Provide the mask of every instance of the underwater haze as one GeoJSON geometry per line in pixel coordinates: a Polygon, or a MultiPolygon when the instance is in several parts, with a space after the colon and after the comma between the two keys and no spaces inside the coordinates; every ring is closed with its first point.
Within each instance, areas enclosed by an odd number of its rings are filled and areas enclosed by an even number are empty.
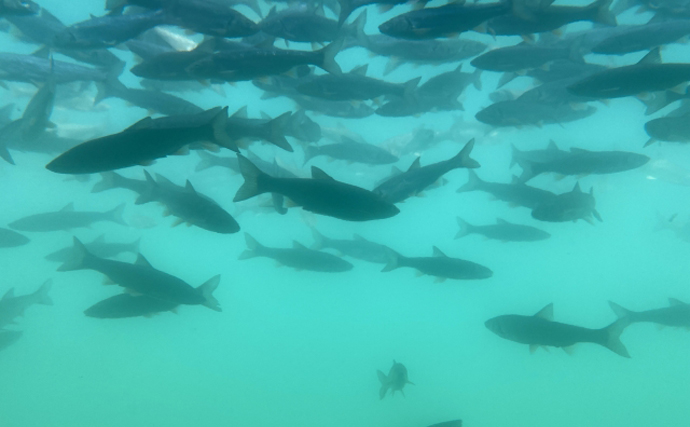
{"type": "MultiPolygon", "coordinates": [[[[40,78],[12,77],[7,54],[29,55],[46,45],[19,30],[7,5],[0,7],[0,108],[13,104],[0,119],[0,144],[15,164],[0,159],[0,191],[5,200],[0,219],[0,408],[0,427],[185,427],[189,426],[288,427],[426,427],[457,419],[447,427],[636,427],[689,425],[690,380],[690,128],[667,135],[648,134],[644,124],[658,118],[689,118],[686,87],[690,72],[681,68],[666,87],[632,88],[629,96],[590,95],[575,99],[570,84],[621,66],[632,72],[613,76],[618,90],[639,81],[663,81],[667,68],[657,67],[638,79],[639,65],[690,64],[690,48],[674,39],[623,55],[592,53],[592,41],[567,42],[569,35],[679,20],[690,22],[690,3],[679,1],[669,18],[666,1],[630,1],[623,5],[597,2],[597,14],[553,7],[587,7],[588,2],[457,2],[462,20],[476,12],[476,5],[509,5],[490,19],[428,39],[414,31],[398,40],[478,41],[487,48],[464,59],[414,60],[394,55],[401,64],[391,71],[390,58],[363,47],[387,28],[381,24],[419,8],[421,3],[340,1],[341,6],[364,4],[346,17],[345,27],[359,32],[357,46],[347,45],[355,33],[319,43],[252,40],[266,24],[237,35],[212,33],[211,24],[175,5],[202,0],[146,1],[125,1],[123,17],[163,10],[168,18],[112,43],[102,34],[106,44],[96,48],[125,62],[124,67],[89,64],[66,55],[84,48],[48,46],[54,67],[40,78]],[[131,69],[150,60],[133,54],[131,40],[151,42],[162,28],[167,52],[191,51],[201,55],[175,79],[136,76],[131,69]],[[471,60],[519,43],[554,54],[533,67],[475,73],[471,60]],[[286,49],[308,52],[343,42],[335,57],[342,75],[317,58],[282,69],[269,60],[230,69],[255,50],[286,49]],[[602,65],[584,74],[565,73],[568,85],[528,100],[520,95],[549,81],[558,61],[602,65]],[[539,33],[501,35],[496,16],[542,23],[567,17],[563,24],[539,33]],[[101,77],[66,83],[59,80],[57,60],[102,71],[101,77]],[[444,82],[441,94],[427,95],[422,87],[430,78],[455,71],[461,63],[462,88],[444,82]],[[164,97],[160,109],[147,103],[155,94],[170,94],[199,108],[168,114],[174,102],[164,97]],[[193,48],[214,38],[239,42],[244,36],[245,46],[234,48],[193,48]],[[518,108],[487,119],[479,112],[502,102],[515,102],[518,108]],[[373,111],[396,101],[415,110],[391,117],[373,111]],[[366,117],[334,117],[329,107],[372,110],[366,117]],[[29,118],[31,101],[52,89],[42,113],[29,118]],[[242,107],[250,118],[290,116],[290,124],[243,121],[242,107]],[[144,82],[166,82],[166,88],[147,86],[146,103],[125,90],[144,88],[144,82]],[[295,84],[323,84],[312,98],[294,91],[295,84]],[[182,141],[162,154],[148,155],[143,147],[182,141]],[[678,97],[646,116],[646,108],[663,97],[678,97]],[[277,79],[293,80],[292,92],[275,89],[277,79]],[[661,62],[641,59],[661,45],[661,62]],[[38,147],[33,131],[54,138],[38,147]],[[351,256],[367,249],[378,262],[351,256]],[[358,30],[354,23],[366,9],[366,24],[358,30]],[[537,189],[528,201],[521,198],[526,186],[537,189]],[[382,91],[374,97],[354,92],[371,88],[382,91]],[[366,80],[352,70],[367,64],[366,80]],[[339,78],[332,87],[315,76],[339,78]],[[103,89],[115,95],[94,102],[103,89]],[[317,126],[317,139],[301,134],[317,126]],[[486,227],[504,223],[529,227],[486,227]],[[336,88],[348,93],[335,101],[336,88]],[[102,166],[121,159],[124,166],[102,166]]],[[[271,7],[338,21],[338,2],[218,1],[255,23],[269,20],[271,7]]],[[[108,14],[103,1],[40,0],[22,17],[53,15],[67,26],[108,14]]],[[[426,9],[445,5],[433,0],[426,9]]]]}

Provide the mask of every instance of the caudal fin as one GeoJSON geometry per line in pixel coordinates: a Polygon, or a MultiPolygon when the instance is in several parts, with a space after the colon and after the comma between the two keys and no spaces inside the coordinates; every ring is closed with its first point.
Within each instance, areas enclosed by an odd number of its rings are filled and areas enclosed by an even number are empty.
{"type": "Polygon", "coordinates": [[[267,127],[267,133],[266,137],[267,141],[278,147],[290,152],[294,151],[292,147],[285,137],[287,125],[289,125],[292,114],[291,112],[287,112],[267,122],[265,126],[267,127]]]}
{"type": "Polygon", "coordinates": [[[395,251],[387,247],[387,256],[388,258],[387,263],[381,271],[386,272],[391,271],[400,267],[400,261],[401,255],[395,251]]]}
{"type": "Polygon", "coordinates": [[[473,138],[467,142],[464,148],[454,157],[450,161],[454,168],[477,168],[481,165],[475,160],[469,157],[470,155],[475,143],[475,139],[473,138]]]}
{"type": "Polygon", "coordinates": [[[97,182],[93,187],[91,191],[93,193],[97,193],[113,189],[118,188],[118,186],[115,179],[119,176],[114,172],[110,171],[101,173],[101,181],[97,182]]]}
{"type": "Polygon", "coordinates": [[[620,337],[626,327],[630,325],[631,321],[627,318],[623,318],[618,320],[604,329],[605,335],[605,340],[601,344],[622,357],[631,358],[624,344],[620,341],[620,337]]]}
{"type": "Polygon", "coordinates": [[[324,70],[329,73],[335,75],[342,75],[342,71],[340,67],[335,60],[335,56],[338,54],[342,47],[345,39],[340,39],[335,41],[334,41],[319,51],[321,57],[321,61],[316,65],[324,70]]]}
{"type": "Polygon", "coordinates": [[[52,279],[48,279],[33,295],[35,299],[35,303],[39,304],[48,305],[53,305],[53,301],[48,294],[52,286],[52,279]]]}
{"type": "Polygon", "coordinates": [[[458,193],[469,192],[479,190],[481,185],[483,182],[474,171],[470,170],[468,176],[468,182],[462,186],[457,190],[458,193]]]}
{"type": "Polygon", "coordinates": [[[215,143],[219,146],[226,148],[239,153],[239,150],[234,140],[228,135],[227,131],[228,111],[228,107],[224,107],[216,114],[211,123],[215,143]]]}
{"type": "Polygon", "coordinates": [[[215,311],[221,312],[222,310],[218,301],[213,295],[213,293],[219,285],[220,281],[220,275],[216,275],[201,285],[197,288],[204,298],[204,302],[201,304],[215,311]]]}
{"type": "Polygon", "coordinates": [[[313,235],[314,243],[311,248],[311,249],[316,250],[320,250],[324,248],[325,246],[326,237],[321,233],[314,227],[311,227],[312,235],[313,235]]]}
{"type": "Polygon", "coordinates": [[[271,177],[264,173],[250,161],[239,153],[237,156],[241,173],[245,181],[244,183],[237,192],[233,200],[235,202],[246,200],[268,191],[260,183],[271,177]]]}
{"type": "Polygon", "coordinates": [[[612,26],[616,26],[617,24],[616,16],[611,12],[610,7],[612,3],[612,0],[600,0],[596,2],[596,12],[594,17],[591,21],[605,25],[612,26]]]}
{"type": "Polygon", "coordinates": [[[75,270],[88,269],[88,260],[93,257],[93,256],[78,238],[74,237],[73,240],[74,245],[71,254],[71,258],[63,263],[57,270],[60,271],[71,271],[75,270]]]}
{"type": "Polygon", "coordinates": [[[627,309],[609,300],[609,305],[618,319],[628,319],[631,323],[635,321],[634,318],[636,312],[627,309]]]}
{"type": "Polygon", "coordinates": [[[241,260],[252,258],[260,256],[258,252],[263,246],[255,239],[247,233],[245,233],[245,241],[248,249],[241,253],[238,259],[241,260]]]}
{"type": "Polygon", "coordinates": [[[465,221],[459,217],[457,217],[457,222],[459,226],[459,230],[456,235],[454,239],[458,239],[472,233],[472,225],[465,221]]]}
{"type": "Polygon", "coordinates": [[[126,226],[130,225],[124,220],[123,215],[126,203],[122,203],[112,210],[106,213],[108,220],[126,226]]]}
{"type": "Polygon", "coordinates": [[[384,398],[387,392],[389,387],[388,384],[388,379],[386,375],[381,371],[377,369],[377,375],[379,380],[381,384],[379,395],[380,395],[380,400],[384,398]]]}

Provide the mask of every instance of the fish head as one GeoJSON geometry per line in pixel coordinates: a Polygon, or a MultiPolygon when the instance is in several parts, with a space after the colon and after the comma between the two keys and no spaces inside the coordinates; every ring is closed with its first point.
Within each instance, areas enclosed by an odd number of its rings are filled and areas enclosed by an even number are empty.
{"type": "Polygon", "coordinates": [[[485,326],[492,332],[502,338],[507,338],[510,334],[508,326],[508,322],[505,321],[505,316],[500,316],[490,319],[485,322],[485,326]]]}
{"type": "Polygon", "coordinates": [[[412,32],[415,32],[415,27],[412,21],[406,15],[402,15],[393,18],[383,23],[379,27],[379,31],[383,34],[391,36],[404,36],[412,32]]]}

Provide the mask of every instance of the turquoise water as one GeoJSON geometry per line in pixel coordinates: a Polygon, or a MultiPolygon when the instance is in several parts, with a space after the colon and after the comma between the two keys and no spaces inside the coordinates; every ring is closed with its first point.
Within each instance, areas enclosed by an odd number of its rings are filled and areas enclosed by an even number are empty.
{"type": "MultiPolygon", "coordinates": [[[[598,329],[616,320],[606,301],[611,300],[636,311],[666,306],[669,296],[689,302],[690,246],[669,230],[655,232],[658,214],[688,223],[690,151],[682,144],[660,144],[645,148],[643,104],[632,98],[614,99],[590,118],[558,126],[491,129],[474,121],[474,114],[488,103],[500,74],[484,72],[482,92],[470,86],[462,96],[465,112],[427,114],[419,118],[342,120],[311,115],[323,128],[345,127],[362,135],[368,142],[381,145],[420,126],[443,131],[460,120],[461,135],[422,153],[422,165],[452,157],[472,136],[478,141],[472,156],[483,166],[476,172],[486,181],[507,182],[520,168],[509,169],[511,143],[524,150],[544,148],[551,139],[562,149],[623,150],[647,154],[652,161],[643,168],[619,174],[584,177],[578,181],[585,191],[593,186],[602,223],[536,223],[526,208],[512,208],[479,192],[456,194],[467,179],[467,170],[455,170],[445,175],[449,183],[399,205],[401,214],[382,221],[354,223],[292,210],[285,216],[249,211],[237,217],[242,229],[269,247],[290,247],[293,240],[313,244],[309,223],[330,237],[347,239],[356,233],[410,256],[430,256],[434,244],[450,255],[489,266],[495,274],[488,280],[435,283],[432,277],[417,277],[410,268],[381,274],[381,266],[354,260],[355,268],[347,273],[329,274],[279,268],[267,257],[237,261],[246,247],[242,233],[226,236],[183,225],[173,228],[159,205],[134,205],[134,194],[124,189],[95,194],[89,192],[97,177],[82,183],[43,169],[51,156],[13,152],[17,166],[0,163],[0,194],[5,195],[0,227],[29,214],[58,210],[71,201],[78,210],[106,211],[125,201],[129,228],[107,222],[73,232],[25,233],[33,240],[26,246],[0,250],[1,292],[14,286],[18,294],[30,293],[51,277],[53,306],[33,306],[13,329],[25,331],[21,340],[0,354],[0,427],[278,426],[387,427],[423,426],[460,417],[468,427],[684,426],[689,418],[690,340],[687,332],[645,324],[631,325],[621,337],[633,358],[627,360],[595,344],[580,344],[572,356],[558,349],[530,354],[526,346],[499,338],[483,326],[487,319],[504,314],[531,314],[554,302],[556,321],[598,329]],[[92,271],[56,272],[57,265],[43,260],[45,255],[70,244],[73,235],[88,242],[104,232],[109,241],[128,242],[142,237],[141,251],[154,267],[197,286],[219,273],[223,278],[215,295],[224,309],[221,314],[196,305],[148,318],[109,320],[87,318],[82,312],[96,302],[119,293],[120,289],[102,285],[102,274],[92,271]],[[549,240],[532,243],[499,243],[473,235],[455,241],[457,215],[474,224],[489,224],[499,218],[539,227],[553,235],[549,240]],[[394,359],[407,367],[412,384],[405,387],[405,394],[379,400],[376,370],[388,371],[394,359]]],[[[197,155],[166,158],[147,170],[161,173],[181,185],[187,179],[230,212],[236,212],[232,199],[243,178],[219,167],[196,173],[197,155]]],[[[108,98],[108,110],[92,112],[56,109],[52,117],[60,129],[79,127],[78,132],[115,133],[146,115],[145,111],[108,98]]],[[[260,101],[260,92],[249,83],[225,86],[225,98],[211,91],[185,96],[205,109],[224,104],[232,111],[247,105],[253,118],[263,111],[274,117],[295,107],[286,97],[260,101]]],[[[339,180],[369,188],[389,173],[389,168],[352,165],[319,157],[311,161],[339,180]]],[[[40,3],[68,24],[102,14],[102,3],[44,1],[40,3]]],[[[358,47],[339,54],[337,60],[345,71],[368,61],[369,75],[381,77],[386,58],[371,58],[358,47]]],[[[402,66],[386,78],[401,83],[419,75],[425,79],[456,67],[457,63],[440,66],[402,66]]],[[[265,159],[277,156],[287,167],[306,174],[298,141],[294,155],[256,144],[251,149],[265,159]]],[[[539,176],[529,184],[558,193],[570,191],[576,179],[539,176]]],[[[662,52],[666,62],[688,62],[688,46],[671,45],[662,52]]],[[[28,100],[13,85],[0,91],[0,104],[14,102],[22,109],[28,100]]],[[[632,64],[644,55],[640,53],[618,58],[591,55],[586,59],[609,65],[632,64]]],[[[29,53],[37,48],[1,34],[2,51],[29,53]]],[[[497,46],[516,44],[521,39],[468,33],[463,35],[497,46]]],[[[374,34],[379,23],[407,9],[400,7],[379,16],[372,7],[367,32],[374,34]]],[[[645,22],[646,16],[628,12],[618,17],[620,23],[645,22]]],[[[143,179],[142,167],[121,171],[125,176],[143,179]]],[[[513,89],[528,88],[530,79],[522,78],[510,84],[513,89]]],[[[133,86],[138,80],[125,70],[122,81],[133,86]]],[[[406,169],[415,157],[408,154],[397,165],[406,169]]],[[[130,53],[113,49],[118,56],[133,64],[130,53]]],[[[118,259],[134,262],[132,253],[118,259]]],[[[248,8],[238,8],[257,21],[248,8]]]]}

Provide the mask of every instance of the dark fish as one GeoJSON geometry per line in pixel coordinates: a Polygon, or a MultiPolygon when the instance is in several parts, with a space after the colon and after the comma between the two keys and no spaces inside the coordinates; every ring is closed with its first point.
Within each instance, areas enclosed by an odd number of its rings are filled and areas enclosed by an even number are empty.
{"type": "Polygon", "coordinates": [[[592,329],[560,323],[553,321],[553,304],[549,304],[533,316],[513,315],[505,315],[492,318],[485,323],[487,328],[502,338],[516,342],[529,345],[531,354],[535,352],[538,347],[561,347],[567,352],[571,351],[572,346],[579,343],[594,343],[605,347],[619,355],[627,358],[631,357],[619,337],[629,322],[620,320],[602,329],[592,329]]]}
{"type": "Polygon", "coordinates": [[[14,288],[9,289],[0,300],[0,328],[13,323],[16,318],[24,315],[26,309],[35,304],[50,305],[54,305],[48,294],[52,285],[52,281],[48,280],[37,290],[31,294],[19,296],[14,296],[14,288]]]}
{"type": "Polygon", "coordinates": [[[26,237],[12,230],[0,228],[0,248],[7,248],[21,246],[27,244],[30,240],[26,237]]]}
{"type": "Polygon", "coordinates": [[[293,149],[287,140],[285,136],[288,132],[288,127],[291,123],[291,113],[287,112],[273,119],[251,119],[247,117],[247,107],[245,106],[229,117],[226,123],[226,132],[231,139],[241,144],[245,141],[263,140],[292,153],[293,149]]]}
{"type": "Polygon", "coordinates": [[[111,97],[115,97],[146,110],[151,114],[156,113],[173,116],[178,115],[188,115],[199,114],[205,112],[202,108],[190,102],[176,96],[162,92],[153,90],[128,88],[117,79],[110,79],[104,82],[99,82],[96,84],[98,91],[93,104],[98,104],[103,100],[111,97]]]}
{"type": "Polygon", "coordinates": [[[398,363],[394,360],[392,366],[389,371],[388,375],[377,369],[377,375],[381,385],[379,393],[380,399],[384,398],[389,390],[391,391],[391,396],[394,396],[396,391],[399,391],[404,396],[403,388],[408,384],[415,385],[408,378],[407,368],[403,364],[398,363]]]}
{"type": "Polygon", "coordinates": [[[549,238],[551,235],[545,231],[529,226],[513,224],[501,219],[497,219],[497,224],[480,226],[470,224],[460,218],[456,218],[460,229],[455,237],[457,239],[472,234],[478,234],[491,239],[499,240],[505,242],[511,241],[516,242],[527,242],[543,240],[549,238]]]}
{"type": "Polygon", "coordinates": [[[690,34],[690,22],[686,19],[675,19],[670,21],[654,22],[626,29],[605,39],[592,48],[593,53],[616,55],[621,55],[633,52],[648,50],[660,46],[676,42],[690,34]]]}
{"type": "Polygon", "coordinates": [[[373,263],[386,264],[389,259],[389,247],[369,241],[355,233],[352,240],[336,239],[330,238],[323,235],[314,228],[312,228],[312,232],[315,242],[311,249],[317,250],[326,249],[333,249],[347,256],[373,263]]]}
{"type": "Polygon", "coordinates": [[[670,306],[665,308],[655,309],[640,312],[629,310],[609,300],[609,304],[616,315],[619,319],[628,321],[630,323],[649,322],[664,326],[690,328],[690,304],[685,303],[673,298],[669,299],[670,306]]]}
{"type": "Polygon", "coordinates": [[[110,171],[101,173],[101,180],[94,185],[91,192],[93,193],[97,193],[117,188],[128,189],[142,195],[148,191],[148,184],[146,181],[127,178],[116,173],[110,171]]]}
{"type": "Polygon", "coordinates": [[[274,259],[281,265],[289,266],[298,270],[305,270],[321,272],[344,272],[352,269],[353,265],[346,261],[338,257],[328,253],[313,250],[309,249],[295,241],[292,249],[276,248],[272,248],[264,246],[259,243],[249,234],[245,233],[245,238],[248,249],[243,252],[238,258],[242,260],[257,257],[266,257],[274,259]]]}
{"type": "MultiPolygon", "coordinates": [[[[356,9],[369,5],[377,4],[382,12],[384,12],[396,5],[408,3],[417,0],[338,0],[339,6],[340,6],[338,24],[342,25],[347,19],[356,9]]],[[[423,8],[427,1],[426,0],[417,1],[423,8]]]]}
{"type": "Polygon", "coordinates": [[[612,0],[597,0],[589,5],[580,7],[572,6],[551,6],[531,12],[528,20],[514,14],[499,16],[487,21],[487,31],[496,35],[523,35],[553,31],[558,29],[570,23],[581,21],[589,21],[600,24],[613,26],[617,25],[615,15],[609,10],[612,0]]]}
{"type": "Polygon", "coordinates": [[[554,199],[557,195],[551,192],[526,185],[520,182],[518,178],[514,177],[513,182],[509,184],[489,182],[481,180],[474,171],[469,171],[469,178],[468,182],[457,190],[458,193],[474,191],[482,191],[491,194],[494,198],[508,203],[512,206],[522,206],[533,209],[540,205],[545,204],[554,199]]]}
{"type": "Polygon", "coordinates": [[[277,178],[264,173],[246,158],[238,154],[240,168],[245,181],[234,197],[235,203],[267,192],[280,194],[288,198],[296,205],[308,211],[345,220],[356,221],[362,221],[387,218],[398,214],[399,210],[392,204],[386,201],[378,195],[367,190],[335,180],[320,169],[312,166],[312,178],[277,178]]]}
{"type": "Polygon", "coordinates": [[[573,147],[568,155],[545,162],[532,162],[523,158],[516,161],[524,169],[520,179],[523,183],[541,174],[549,172],[564,176],[571,175],[609,174],[626,171],[641,167],[649,161],[649,157],[635,153],[620,151],[591,151],[573,147]]]}
{"type": "Polygon", "coordinates": [[[130,70],[134,75],[147,79],[176,81],[193,80],[198,80],[191,76],[188,71],[189,67],[197,62],[206,58],[212,54],[204,45],[201,45],[192,51],[172,51],[160,53],[152,57],[146,58],[140,63],[136,65],[130,70]]]}
{"type": "Polygon", "coordinates": [[[586,106],[583,108],[575,108],[569,104],[555,105],[551,105],[540,102],[527,102],[519,100],[496,102],[480,111],[474,117],[479,121],[497,127],[504,127],[511,126],[515,127],[528,126],[541,126],[545,124],[559,124],[579,120],[590,116],[596,112],[596,108],[592,106],[586,106]]]}
{"type": "Polygon", "coordinates": [[[569,92],[567,87],[581,78],[575,77],[541,84],[525,92],[516,99],[516,101],[534,105],[534,104],[549,105],[557,107],[568,106],[572,109],[577,109],[586,110],[584,104],[596,100],[595,98],[577,96],[569,92]]]}
{"type": "Polygon", "coordinates": [[[536,68],[553,61],[568,59],[572,61],[582,61],[582,54],[578,49],[577,44],[572,47],[566,46],[545,46],[523,42],[517,45],[498,48],[485,53],[473,59],[470,63],[473,66],[480,69],[499,72],[514,72],[536,68]]]}
{"type": "Polygon", "coordinates": [[[122,225],[128,225],[124,220],[122,216],[125,207],[124,203],[109,211],[104,212],[74,211],[74,204],[71,202],[59,211],[36,214],[30,215],[10,223],[9,227],[16,230],[34,232],[65,231],[71,230],[75,228],[81,228],[88,227],[92,224],[103,221],[113,222],[122,225]]]}
{"type": "Polygon", "coordinates": [[[175,310],[180,305],[175,302],[147,296],[146,295],[136,296],[125,293],[108,298],[97,303],[84,311],[85,316],[96,318],[112,318],[148,317],[162,312],[175,310]]]}
{"type": "Polygon", "coordinates": [[[23,141],[34,140],[40,137],[46,130],[46,128],[56,126],[50,120],[54,105],[56,87],[54,79],[50,78],[37,91],[27,105],[21,119],[21,137],[23,141]]]}
{"type": "Polygon", "coordinates": [[[560,150],[554,141],[550,140],[546,149],[525,151],[520,150],[513,144],[511,144],[512,154],[510,166],[523,162],[538,163],[547,163],[561,159],[569,156],[570,154],[568,151],[560,150]]]}
{"type": "Polygon", "coordinates": [[[651,51],[636,64],[609,69],[594,74],[568,86],[568,90],[575,95],[596,98],[615,98],[636,95],[643,92],[659,91],[668,89],[690,80],[690,64],[678,63],[661,63],[661,58],[658,46],[651,51]]]}
{"type": "Polygon", "coordinates": [[[594,207],[596,203],[593,194],[593,188],[587,193],[582,192],[578,182],[571,192],[558,195],[554,198],[548,199],[537,205],[533,209],[531,216],[538,220],[550,222],[562,222],[571,221],[575,222],[581,219],[593,224],[593,217],[602,222],[601,217],[594,207]]]}
{"type": "Polygon", "coordinates": [[[220,37],[244,37],[256,34],[259,30],[257,24],[221,1],[209,0],[178,0],[173,2],[164,2],[164,8],[171,18],[170,23],[200,33],[220,37]]]}
{"type": "Polygon", "coordinates": [[[0,351],[3,350],[16,342],[22,336],[22,332],[20,331],[0,330],[0,351]]]}
{"type": "Polygon", "coordinates": [[[98,17],[93,17],[88,20],[74,24],[55,35],[52,45],[60,49],[92,49],[112,47],[124,42],[137,36],[150,28],[167,23],[167,17],[164,9],[144,12],[119,15],[109,15],[98,17]]]}
{"type": "Polygon", "coordinates": [[[87,269],[97,271],[108,277],[112,282],[133,292],[155,298],[178,304],[203,305],[216,311],[221,311],[219,303],[212,295],[221,280],[219,275],[212,278],[197,288],[192,287],[181,279],[153,268],[145,258],[139,254],[136,264],[131,264],[97,257],[89,252],[75,236],[74,241],[74,258],[59,267],[57,271],[67,271],[87,269]]]}
{"type": "Polygon", "coordinates": [[[435,282],[442,282],[447,279],[462,280],[471,280],[486,279],[492,277],[493,273],[489,268],[473,262],[447,256],[441,250],[433,246],[433,257],[405,257],[392,250],[389,251],[389,259],[387,265],[383,268],[382,272],[387,272],[402,267],[408,267],[416,269],[420,275],[430,275],[436,277],[435,282]]]}
{"type": "Polygon", "coordinates": [[[644,127],[646,132],[651,137],[644,145],[646,146],[650,145],[657,141],[677,142],[686,143],[690,142],[690,113],[678,116],[670,115],[654,119],[646,123],[644,127]]]}
{"type": "MultiPolygon", "coordinates": [[[[555,60],[549,63],[547,67],[541,67],[526,71],[525,75],[531,77],[540,83],[545,83],[578,77],[583,78],[593,74],[608,69],[604,66],[599,64],[592,64],[581,62],[575,62],[568,59],[566,60],[555,60]]],[[[518,73],[504,73],[500,80],[498,88],[518,77],[518,73]]]]}
{"type": "Polygon", "coordinates": [[[391,178],[377,186],[373,191],[384,199],[391,203],[399,203],[412,196],[420,193],[442,177],[446,173],[454,169],[461,168],[477,168],[480,166],[478,162],[469,157],[474,145],[474,139],[471,139],[457,155],[450,159],[422,167],[420,164],[420,156],[416,159],[407,171],[391,178]]]}
{"type": "Polygon", "coordinates": [[[54,77],[55,84],[60,84],[78,81],[103,81],[107,79],[112,72],[108,70],[88,67],[72,63],[64,62],[30,55],[26,55],[11,53],[0,53],[0,80],[14,81],[32,83],[43,83],[54,77]]]}
{"type": "Polygon", "coordinates": [[[217,107],[198,114],[171,116],[155,119],[147,117],[119,133],[91,140],[71,149],[54,159],[45,167],[50,171],[66,174],[85,174],[108,171],[132,166],[150,164],[157,159],[184,152],[185,147],[193,143],[211,141],[218,145],[237,151],[235,144],[229,138],[225,131],[227,116],[227,107],[223,108],[217,107]]]}
{"type": "Polygon", "coordinates": [[[305,164],[314,157],[321,156],[326,156],[334,159],[374,165],[389,164],[397,162],[398,158],[386,150],[371,144],[357,142],[343,135],[342,142],[338,143],[318,146],[314,145],[308,145],[305,147],[304,162],[305,164]]]}
{"type": "Polygon", "coordinates": [[[442,37],[446,37],[476,28],[489,19],[509,13],[512,8],[512,1],[508,0],[494,3],[468,5],[457,3],[450,3],[443,6],[412,11],[396,16],[380,25],[378,30],[383,34],[404,39],[428,39],[442,37]]]}
{"type": "Polygon", "coordinates": [[[272,36],[295,42],[322,43],[331,42],[338,38],[348,35],[355,35],[358,31],[362,31],[366,23],[366,12],[362,13],[352,24],[341,26],[337,22],[322,15],[302,4],[295,7],[276,12],[275,5],[259,25],[261,31],[272,36]]]}
{"type": "MultiPolygon", "coordinates": [[[[136,254],[139,252],[140,239],[130,243],[109,243],[105,241],[105,235],[101,235],[91,242],[85,245],[88,251],[101,258],[112,258],[124,252],[128,252],[136,254]]],[[[73,259],[73,246],[69,246],[53,252],[45,256],[45,259],[49,261],[63,263],[73,259]]]]}

